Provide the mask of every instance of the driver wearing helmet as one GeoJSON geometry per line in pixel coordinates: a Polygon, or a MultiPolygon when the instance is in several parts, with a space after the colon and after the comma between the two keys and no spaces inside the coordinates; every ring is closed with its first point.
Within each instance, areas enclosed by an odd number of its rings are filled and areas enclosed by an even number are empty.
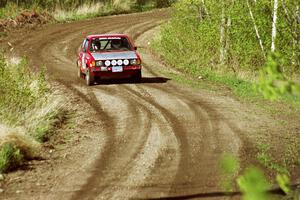
{"type": "Polygon", "coordinates": [[[101,44],[99,40],[95,40],[92,42],[91,49],[94,51],[99,51],[101,48],[101,44]]]}
{"type": "Polygon", "coordinates": [[[122,44],[121,40],[117,39],[115,39],[111,41],[111,48],[115,50],[117,50],[121,49],[122,44]]]}

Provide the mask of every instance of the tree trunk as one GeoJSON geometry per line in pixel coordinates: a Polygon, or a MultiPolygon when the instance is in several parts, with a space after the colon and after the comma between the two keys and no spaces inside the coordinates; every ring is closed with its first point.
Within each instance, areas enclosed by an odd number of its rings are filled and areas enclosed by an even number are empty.
{"type": "Polygon", "coordinates": [[[205,14],[206,15],[209,17],[209,14],[207,8],[206,8],[204,0],[201,0],[205,14]]]}
{"type": "Polygon", "coordinates": [[[271,51],[274,52],[276,48],[275,42],[276,40],[276,35],[277,29],[276,31],[277,18],[278,2],[278,0],[274,0],[274,7],[273,16],[272,31],[272,40],[271,51]]]}
{"type": "Polygon", "coordinates": [[[259,42],[259,44],[261,48],[264,58],[266,58],[265,52],[262,40],[259,33],[258,28],[256,24],[255,19],[253,15],[253,13],[251,7],[249,3],[249,0],[247,0],[247,4],[250,15],[251,18],[253,23],[257,38],[259,42]]]}
{"type": "Polygon", "coordinates": [[[222,10],[221,17],[220,34],[220,62],[223,66],[224,65],[225,57],[225,28],[226,24],[225,15],[225,4],[223,1],[222,10]]]}

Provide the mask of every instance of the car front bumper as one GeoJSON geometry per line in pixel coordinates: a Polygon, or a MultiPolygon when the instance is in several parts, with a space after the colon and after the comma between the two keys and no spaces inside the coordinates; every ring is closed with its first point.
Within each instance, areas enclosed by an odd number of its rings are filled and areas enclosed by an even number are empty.
{"type": "Polygon", "coordinates": [[[114,72],[113,73],[112,67],[106,67],[108,68],[100,67],[96,67],[91,69],[92,73],[93,76],[95,77],[108,79],[111,78],[129,78],[134,76],[141,72],[142,68],[142,66],[124,66],[123,68],[122,66],[122,71],[114,72]]]}

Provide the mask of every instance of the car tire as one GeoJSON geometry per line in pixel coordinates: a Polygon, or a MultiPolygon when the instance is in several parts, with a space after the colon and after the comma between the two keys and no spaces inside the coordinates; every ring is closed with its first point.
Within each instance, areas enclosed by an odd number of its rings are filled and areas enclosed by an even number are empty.
{"type": "Polygon", "coordinates": [[[94,78],[91,74],[89,70],[87,70],[85,77],[86,82],[87,86],[89,86],[93,85],[95,80],[94,79],[94,78]]]}
{"type": "Polygon", "coordinates": [[[134,82],[140,83],[142,79],[142,75],[141,71],[140,71],[136,73],[136,76],[135,74],[133,78],[134,82]]]}

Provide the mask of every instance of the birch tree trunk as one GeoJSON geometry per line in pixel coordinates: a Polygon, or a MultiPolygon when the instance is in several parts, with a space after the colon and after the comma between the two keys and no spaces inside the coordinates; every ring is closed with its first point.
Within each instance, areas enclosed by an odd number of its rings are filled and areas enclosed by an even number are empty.
{"type": "Polygon", "coordinates": [[[209,17],[209,14],[205,4],[204,0],[201,0],[203,7],[204,10],[207,16],[209,17]]]}
{"type": "Polygon", "coordinates": [[[274,0],[274,5],[273,16],[272,31],[272,40],[271,51],[274,52],[276,48],[275,43],[276,38],[276,34],[277,30],[276,31],[277,18],[278,2],[278,0],[274,0]]]}
{"type": "Polygon", "coordinates": [[[225,27],[226,23],[225,16],[225,4],[223,1],[222,6],[221,18],[220,33],[220,62],[223,66],[224,65],[225,55],[225,27]]]}
{"type": "Polygon", "coordinates": [[[250,15],[251,18],[253,23],[257,38],[259,40],[259,44],[261,48],[264,58],[266,58],[265,52],[262,40],[259,33],[258,28],[255,21],[251,7],[249,3],[249,0],[247,0],[247,5],[250,15]]]}

